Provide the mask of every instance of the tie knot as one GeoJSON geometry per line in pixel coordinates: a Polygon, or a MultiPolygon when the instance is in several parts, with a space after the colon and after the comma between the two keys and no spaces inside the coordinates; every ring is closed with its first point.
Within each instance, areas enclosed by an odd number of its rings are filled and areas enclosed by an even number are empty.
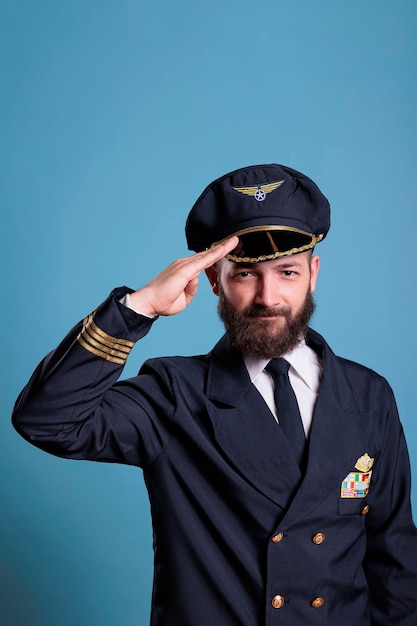
{"type": "Polygon", "coordinates": [[[287,375],[290,366],[289,362],[282,358],[273,358],[267,365],[265,369],[275,378],[281,374],[287,375]]]}

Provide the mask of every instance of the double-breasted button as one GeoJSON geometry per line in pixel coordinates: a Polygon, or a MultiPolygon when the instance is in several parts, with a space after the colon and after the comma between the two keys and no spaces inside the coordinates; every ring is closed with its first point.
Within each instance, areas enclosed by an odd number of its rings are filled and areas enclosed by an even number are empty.
{"type": "Polygon", "coordinates": [[[317,545],[321,544],[325,541],[326,537],[324,533],[320,532],[319,532],[315,534],[312,539],[313,543],[317,544],[317,545]]]}
{"type": "Polygon", "coordinates": [[[370,508],[370,507],[368,504],[364,506],[361,511],[361,515],[365,515],[369,512],[370,508]]]}
{"type": "Polygon", "coordinates": [[[311,602],[311,606],[314,608],[319,608],[323,606],[325,602],[325,600],[321,597],[317,597],[311,602]]]}
{"type": "Polygon", "coordinates": [[[279,532],[278,534],[274,535],[271,539],[272,542],[274,543],[278,543],[282,540],[284,536],[283,532],[279,532]]]}
{"type": "Polygon", "coordinates": [[[283,607],[285,601],[283,597],[280,595],[275,595],[272,599],[271,603],[272,603],[273,608],[278,609],[283,607]]]}

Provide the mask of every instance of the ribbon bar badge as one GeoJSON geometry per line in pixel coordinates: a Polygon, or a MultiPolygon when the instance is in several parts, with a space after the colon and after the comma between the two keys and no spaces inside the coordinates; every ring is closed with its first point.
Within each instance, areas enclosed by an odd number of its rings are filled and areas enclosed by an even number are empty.
{"type": "Polygon", "coordinates": [[[359,473],[353,472],[349,473],[346,477],[342,482],[341,487],[341,498],[363,498],[367,496],[369,491],[370,483],[371,479],[372,471],[365,473],[359,473]]]}

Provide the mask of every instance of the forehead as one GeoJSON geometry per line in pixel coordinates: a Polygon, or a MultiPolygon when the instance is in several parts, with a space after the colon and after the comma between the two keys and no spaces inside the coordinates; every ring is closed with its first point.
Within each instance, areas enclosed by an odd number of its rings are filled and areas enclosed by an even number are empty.
{"type": "Polygon", "coordinates": [[[255,270],[258,272],[265,272],[281,268],[302,268],[309,267],[312,254],[310,250],[302,253],[292,255],[272,260],[253,263],[241,262],[235,262],[228,259],[224,258],[219,261],[219,266],[223,269],[230,272],[241,269],[248,269],[255,270]]]}

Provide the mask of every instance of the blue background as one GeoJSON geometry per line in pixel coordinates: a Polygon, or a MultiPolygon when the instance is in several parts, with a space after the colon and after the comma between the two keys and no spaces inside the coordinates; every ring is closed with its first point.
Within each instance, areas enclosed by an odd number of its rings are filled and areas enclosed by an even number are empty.
{"type": "MultiPolygon", "coordinates": [[[[208,2],[109,0],[0,0],[1,97],[1,265],[2,271],[0,481],[0,623],[4,626],[140,626],[148,624],[152,573],[151,533],[148,502],[139,469],[54,459],[29,445],[13,432],[9,419],[13,401],[41,357],[56,345],[67,329],[96,306],[116,284],[141,285],[172,260],[187,253],[182,229],[189,208],[208,182],[229,170],[255,163],[281,162],[311,175],[331,201],[333,223],[328,237],[317,249],[323,259],[313,326],[324,334],[336,352],[370,366],[386,376],[394,388],[408,440],[415,480],[417,476],[416,392],[414,359],[416,352],[415,192],[416,154],[416,49],[417,9],[414,0],[341,2],[218,0],[208,2]]],[[[131,357],[124,373],[133,375],[145,357],[208,351],[222,332],[211,292],[202,279],[199,296],[182,316],[160,320],[131,357]]],[[[412,498],[417,509],[416,487],[412,498]]]]}

